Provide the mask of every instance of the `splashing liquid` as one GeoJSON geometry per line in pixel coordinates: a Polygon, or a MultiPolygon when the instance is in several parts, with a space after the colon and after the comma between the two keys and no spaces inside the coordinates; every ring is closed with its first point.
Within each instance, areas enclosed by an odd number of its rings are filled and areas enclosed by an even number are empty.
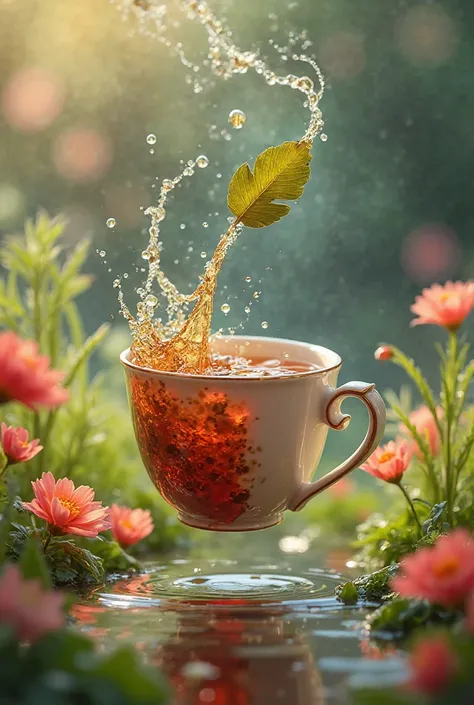
{"type": "MultiPolygon", "coordinates": [[[[205,271],[197,288],[190,294],[182,294],[163,272],[160,265],[162,244],[159,238],[160,226],[166,215],[165,209],[169,194],[184,178],[192,175],[196,166],[203,168],[208,164],[207,156],[201,155],[195,161],[189,160],[181,173],[173,179],[165,179],[162,183],[157,205],[149,207],[145,212],[151,219],[148,248],[141,255],[148,263],[147,280],[139,290],[141,299],[138,303],[136,316],[132,315],[124,300],[120,278],[113,283],[119,290],[120,309],[129,324],[133,338],[131,349],[131,359],[135,364],[155,369],[196,374],[213,374],[214,363],[210,351],[211,320],[218,275],[228,251],[239,235],[243,227],[237,218],[231,221],[227,231],[221,237],[210,261],[206,262],[205,271]],[[155,281],[166,299],[166,321],[154,316],[159,301],[152,293],[155,281]]],[[[178,4],[188,19],[199,22],[206,32],[208,44],[208,62],[214,75],[228,79],[237,74],[245,74],[251,68],[270,86],[285,86],[301,92],[305,97],[305,105],[309,110],[309,124],[301,140],[311,146],[316,136],[320,134],[324,125],[318,105],[324,91],[324,78],[315,61],[307,55],[293,53],[292,59],[307,64],[315,71],[319,84],[319,91],[315,90],[313,81],[306,75],[278,75],[271,70],[257,52],[240,50],[233,42],[232,34],[210,10],[207,3],[194,0],[181,0],[178,4]]],[[[142,30],[149,33],[150,23],[155,25],[155,36],[168,47],[175,50],[183,64],[197,74],[201,68],[187,59],[180,44],[174,47],[166,35],[167,23],[167,7],[152,0],[120,0],[123,10],[135,12],[142,30]]],[[[194,92],[202,91],[202,84],[195,81],[194,92]]]]}

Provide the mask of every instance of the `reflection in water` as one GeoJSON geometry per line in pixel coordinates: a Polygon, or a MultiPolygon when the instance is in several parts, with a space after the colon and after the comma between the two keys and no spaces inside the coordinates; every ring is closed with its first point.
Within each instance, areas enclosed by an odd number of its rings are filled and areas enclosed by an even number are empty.
{"type": "Polygon", "coordinates": [[[176,694],[176,704],[183,705],[268,705],[276,703],[283,705],[319,705],[323,703],[322,686],[313,658],[307,636],[285,614],[285,609],[264,609],[247,612],[243,606],[224,610],[200,610],[178,614],[176,634],[158,648],[153,661],[168,675],[176,694]]]}
{"type": "MultiPolygon", "coordinates": [[[[147,572],[117,581],[92,595],[88,602],[73,607],[72,614],[78,627],[101,640],[101,648],[114,649],[119,641],[131,643],[152,664],[167,674],[175,694],[172,705],[331,705],[348,705],[347,681],[363,677],[366,683],[386,684],[400,678],[400,666],[394,654],[376,654],[370,644],[361,644],[356,626],[364,616],[364,609],[344,606],[334,598],[334,587],[342,578],[336,573],[315,568],[316,555],[297,554],[289,561],[267,553],[267,562],[254,559],[229,560],[177,559],[167,564],[150,566],[147,572]],[[270,555],[276,562],[268,563],[270,555]]],[[[254,551],[258,536],[252,546],[254,551]]]]}

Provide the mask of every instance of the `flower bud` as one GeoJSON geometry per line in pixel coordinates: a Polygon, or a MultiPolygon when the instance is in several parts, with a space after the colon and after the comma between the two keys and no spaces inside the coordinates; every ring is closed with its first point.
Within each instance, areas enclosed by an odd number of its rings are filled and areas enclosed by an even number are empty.
{"type": "Polygon", "coordinates": [[[393,351],[391,346],[387,345],[383,345],[378,347],[374,354],[375,359],[379,361],[384,361],[392,359],[393,355],[393,351]]]}

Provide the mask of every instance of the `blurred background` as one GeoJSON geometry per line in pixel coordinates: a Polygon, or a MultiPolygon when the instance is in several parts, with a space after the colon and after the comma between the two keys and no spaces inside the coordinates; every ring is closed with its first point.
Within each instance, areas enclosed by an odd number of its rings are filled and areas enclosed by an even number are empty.
{"type": "MultiPolygon", "coordinates": [[[[232,27],[238,47],[259,50],[276,72],[294,71],[273,48],[287,43],[289,33],[307,31],[309,49],[323,69],[329,84],[321,105],[328,140],[314,145],[311,181],[290,216],[265,231],[245,230],[229,255],[219,280],[213,327],[269,335],[312,341],[337,350],[346,362],[340,379],[373,379],[381,390],[400,387],[404,377],[389,365],[374,362],[373,351],[380,341],[395,343],[417,358],[434,378],[437,362],[429,342],[442,339],[441,331],[409,327],[411,302],[423,286],[450,278],[474,277],[474,221],[472,171],[474,92],[472,88],[474,5],[470,0],[411,1],[341,0],[212,0],[209,6],[232,27]],[[220,309],[225,302],[231,307],[227,316],[220,309]]],[[[211,83],[196,94],[190,69],[156,37],[139,34],[134,16],[121,17],[120,5],[103,0],[21,0],[0,0],[0,154],[0,237],[21,230],[24,219],[44,207],[51,215],[62,213],[68,218],[67,241],[72,245],[85,235],[93,240],[92,255],[86,269],[95,275],[95,285],[81,300],[88,331],[104,321],[114,322],[108,365],[120,346],[129,344],[111,281],[121,273],[127,301],[133,308],[145,265],[140,255],[146,245],[148,221],[143,211],[156,200],[156,184],[181,172],[180,161],[206,154],[210,166],[199,170],[174,193],[163,228],[165,270],[183,292],[194,286],[227,223],[226,188],[235,168],[270,145],[301,137],[307,116],[299,92],[268,85],[254,73],[211,83]],[[230,127],[227,116],[237,108],[248,118],[240,131],[230,127]],[[115,228],[106,227],[108,218],[115,218],[115,228]]],[[[207,52],[202,27],[177,14],[172,43],[182,42],[187,55],[202,60],[207,52]]],[[[353,445],[365,422],[362,418],[339,444],[353,445]]],[[[116,380],[123,382],[116,362],[116,380]]]]}

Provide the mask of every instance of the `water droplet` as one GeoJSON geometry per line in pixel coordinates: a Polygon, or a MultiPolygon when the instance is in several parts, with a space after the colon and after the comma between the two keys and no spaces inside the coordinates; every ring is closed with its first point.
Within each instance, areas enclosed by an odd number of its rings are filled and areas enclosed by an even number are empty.
{"type": "Polygon", "coordinates": [[[321,141],[326,142],[328,138],[328,136],[324,133],[323,132],[320,136],[321,141]]]}
{"type": "Polygon", "coordinates": [[[128,273],[124,273],[123,276],[125,279],[128,278],[129,274],[128,276],[128,273]]]}
{"type": "Polygon", "coordinates": [[[201,255],[201,258],[205,259],[207,257],[207,253],[204,251],[202,251],[200,257],[201,255]]]}
{"type": "Polygon", "coordinates": [[[254,298],[257,299],[259,298],[260,294],[260,292],[259,291],[255,291],[253,295],[254,298]]]}
{"type": "Polygon", "coordinates": [[[205,220],[202,224],[202,225],[204,228],[208,228],[209,226],[209,225],[205,220]]]}
{"type": "Polygon", "coordinates": [[[245,281],[249,283],[249,281],[250,283],[252,279],[251,276],[247,276],[246,278],[245,276],[245,281]]]}
{"type": "Polygon", "coordinates": [[[229,313],[230,309],[230,305],[226,303],[224,303],[221,307],[221,311],[226,315],[229,313]]]}
{"type": "Polygon", "coordinates": [[[162,184],[162,188],[164,191],[168,191],[172,190],[174,185],[172,180],[168,179],[163,179],[162,184]]]}
{"type": "Polygon", "coordinates": [[[247,118],[245,113],[242,110],[236,109],[231,111],[228,117],[229,124],[235,129],[241,129],[245,123],[247,118]]]}
{"type": "Polygon", "coordinates": [[[267,329],[269,324],[268,323],[267,321],[262,321],[261,326],[263,329],[267,329]]]}
{"type": "Polygon", "coordinates": [[[154,308],[157,305],[158,301],[157,297],[151,294],[148,294],[145,300],[145,304],[150,308],[154,308]]]}
{"type": "Polygon", "coordinates": [[[120,280],[121,279],[117,278],[113,281],[113,287],[115,288],[119,288],[120,286],[120,280]]]}
{"type": "Polygon", "coordinates": [[[186,176],[190,176],[194,174],[194,170],[190,167],[186,167],[183,172],[183,175],[186,176]]]}
{"type": "Polygon", "coordinates": [[[186,228],[186,225],[183,223],[180,224],[180,229],[183,230],[186,228]]]}
{"type": "Polygon", "coordinates": [[[148,249],[146,250],[144,250],[141,254],[142,259],[147,260],[151,259],[150,258],[150,253],[148,249]]]}
{"type": "Polygon", "coordinates": [[[194,247],[190,246],[187,248],[188,252],[193,252],[193,248],[194,247]]]}
{"type": "Polygon", "coordinates": [[[296,80],[296,85],[295,87],[304,92],[308,93],[312,91],[314,86],[313,82],[309,77],[305,76],[304,76],[296,80]]]}
{"type": "Polygon", "coordinates": [[[153,148],[149,150],[149,152],[152,156],[155,152],[155,151],[153,148]]]}
{"type": "Polygon", "coordinates": [[[207,167],[209,163],[209,159],[205,155],[201,155],[197,157],[196,162],[197,166],[200,168],[205,168],[207,167]]]}
{"type": "Polygon", "coordinates": [[[116,225],[116,221],[115,219],[111,217],[106,220],[106,224],[108,228],[113,229],[116,225]]]}
{"type": "Polygon", "coordinates": [[[99,253],[99,256],[103,258],[104,257],[106,256],[106,252],[105,250],[101,250],[99,253]]]}
{"type": "Polygon", "coordinates": [[[246,306],[244,309],[244,310],[246,314],[250,314],[251,311],[250,306],[246,306]]]}
{"type": "Polygon", "coordinates": [[[156,144],[157,139],[155,134],[150,133],[146,138],[146,140],[149,145],[153,145],[156,144]]]}

